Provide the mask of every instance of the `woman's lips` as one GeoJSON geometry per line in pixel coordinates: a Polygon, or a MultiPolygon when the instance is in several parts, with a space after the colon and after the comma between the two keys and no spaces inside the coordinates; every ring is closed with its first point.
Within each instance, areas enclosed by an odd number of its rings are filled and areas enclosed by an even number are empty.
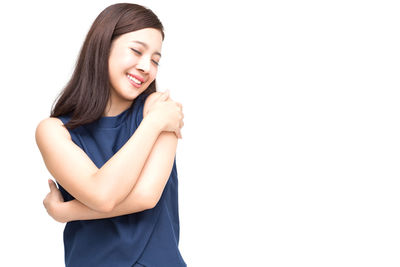
{"type": "Polygon", "coordinates": [[[133,75],[128,73],[127,76],[128,79],[131,84],[136,88],[140,88],[142,84],[144,81],[144,79],[136,75],[133,75]]]}
{"type": "Polygon", "coordinates": [[[141,82],[143,83],[144,82],[144,78],[143,78],[140,76],[133,74],[129,73],[127,74],[135,78],[141,82]]]}

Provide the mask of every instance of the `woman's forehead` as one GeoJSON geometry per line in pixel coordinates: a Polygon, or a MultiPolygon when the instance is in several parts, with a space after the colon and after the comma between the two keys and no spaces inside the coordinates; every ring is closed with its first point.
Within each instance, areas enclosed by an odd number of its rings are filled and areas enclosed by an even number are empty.
{"type": "Polygon", "coordinates": [[[161,32],[159,30],[151,28],[147,28],[139,30],[130,32],[129,32],[122,35],[121,36],[122,41],[127,42],[135,42],[147,46],[155,48],[157,47],[161,48],[162,42],[163,41],[161,32]]]}

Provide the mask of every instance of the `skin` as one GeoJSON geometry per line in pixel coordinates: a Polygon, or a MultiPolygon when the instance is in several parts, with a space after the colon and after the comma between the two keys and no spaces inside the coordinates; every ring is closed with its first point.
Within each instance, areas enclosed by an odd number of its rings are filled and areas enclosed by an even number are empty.
{"type": "Polygon", "coordinates": [[[157,29],[146,28],[144,29],[124,34],[116,38],[111,44],[109,62],[109,77],[111,85],[111,96],[105,111],[105,116],[114,116],[119,114],[130,106],[133,100],[143,92],[155,79],[158,69],[158,63],[161,57],[162,35],[157,29]],[[139,76],[145,81],[140,88],[134,88],[126,77],[127,73],[139,76]]]}
{"type": "MultiPolygon", "coordinates": [[[[136,131],[123,147],[99,169],[93,163],[83,151],[73,143],[68,131],[62,126],[62,122],[56,118],[48,118],[39,123],[36,132],[36,140],[46,165],[50,172],[62,186],[77,199],[65,203],[60,192],[53,181],[49,179],[50,191],[42,202],[50,216],[60,222],[106,218],[137,212],[152,208],[156,205],[160,197],[171,172],[175,156],[178,138],[181,138],[180,130],[183,126],[182,105],[172,100],[168,92],[164,93],[155,92],[148,97],[144,106],[144,118],[136,131]],[[131,158],[136,158],[133,165],[131,158]],[[92,192],[97,192],[95,196],[92,192]]],[[[109,74],[111,86],[111,98],[104,112],[104,116],[116,116],[129,107],[134,99],[143,92],[156,77],[158,67],[157,63],[160,59],[162,40],[161,33],[157,30],[148,28],[122,35],[113,41],[110,51],[109,66],[109,74]],[[132,86],[127,77],[128,73],[141,77],[145,82],[138,88],[132,86]]]]}

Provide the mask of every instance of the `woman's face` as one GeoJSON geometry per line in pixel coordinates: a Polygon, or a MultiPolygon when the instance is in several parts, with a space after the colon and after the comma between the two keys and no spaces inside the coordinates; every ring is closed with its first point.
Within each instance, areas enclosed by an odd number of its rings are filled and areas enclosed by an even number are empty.
{"type": "Polygon", "coordinates": [[[127,33],[120,36],[113,40],[110,50],[109,63],[109,78],[111,85],[111,96],[113,105],[116,103],[128,105],[150,85],[154,80],[156,76],[161,55],[162,41],[162,35],[159,30],[151,28],[147,28],[127,33]]]}

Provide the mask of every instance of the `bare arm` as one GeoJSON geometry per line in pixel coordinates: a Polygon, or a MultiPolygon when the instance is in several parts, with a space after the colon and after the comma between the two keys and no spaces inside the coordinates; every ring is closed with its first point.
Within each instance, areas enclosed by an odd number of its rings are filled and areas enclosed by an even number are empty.
{"type": "Polygon", "coordinates": [[[171,172],[174,160],[178,139],[174,133],[168,132],[161,133],[156,142],[135,186],[128,196],[112,210],[108,212],[101,212],[93,210],[89,208],[77,200],[65,202],[60,198],[60,194],[53,181],[50,185],[51,191],[44,203],[50,215],[56,220],[60,222],[65,222],[77,220],[89,220],[113,217],[138,212],[152,208],[158,203],[171,172]],[[52,200],[50,197],[53,195],[52,200]]]}
{"type": "Polygon", "coordinates": [[[114,209],[116,205],[126,198],[131,191],[137,180],[154,144],[162,130],[161,120],[179,122],[181,115],[176,111],[177,107],[167,101],[164,105],[146,117],[132,136],[122,148],[108,161],[99,169],[98,169],[82,149],[72,142],[69,132],[64,128],[58,119],[54,118],[49,118],[41,122],[36,129],[36,141],[41,152],[47,168],[50,172],[63,187],[77,199],[89,208],[102,212],[108,212],[114,209]]]}

